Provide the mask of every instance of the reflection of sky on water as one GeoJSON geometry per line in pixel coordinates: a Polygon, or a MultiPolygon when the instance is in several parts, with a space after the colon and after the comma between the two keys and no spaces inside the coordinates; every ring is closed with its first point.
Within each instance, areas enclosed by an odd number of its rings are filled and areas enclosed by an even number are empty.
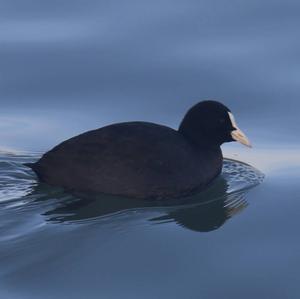
{"type": "Polygon", "coordinates": [[[231,147],[231,146],[222,151],[225,157],[234,159],[242,161],[247,163],[259,169],[267,174],[273,173],[272,174],[273,177],[278,171],[282,176],[287,170],[289,175],[295,174],[295,170],[299,176],[300,164],[300,148],[291,148],[287,145],[281,148],[275,146],[272,150],[272,144],[267,148],[258,148],[250,150],[239,149],[231,147]]]}
{"type": "Polygon", "coordinates": [[[292,143],[297,142],[295,136],[300,126],[298,117],[299,87],[299,46],[298,31],[300,20],[298,15],[299,1],[253,1],[245,3],[234,1],[225,4],[221,1],[132,1],[77,1],[61,0],[41,5],[39,1],[15,1],[3,0],[1,4],[0,54],[1,66],[0,74],[1,128],[5,127],[6,132],[1,132],[1,145],[21,148],[46,149],[68,136],[109,123],[130,120],[149,120],[176,127],[187,108],[201,99],[214,98],[226,103],[235,113],[237,119],[244,130],[253,132],[252,136],[266,136],[274,141],[283,139],[292,143]],[[22,124],[7,119],[22,118],[22,124]]]}

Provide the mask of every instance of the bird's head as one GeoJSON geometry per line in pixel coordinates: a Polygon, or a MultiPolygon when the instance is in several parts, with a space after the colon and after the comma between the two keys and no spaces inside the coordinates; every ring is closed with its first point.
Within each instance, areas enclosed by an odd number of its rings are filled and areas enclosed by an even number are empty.
{"type": "Polygon", "coordinates": [[[226,142],[237,141],[251,148],[250,142],[244,133],[239,128],[235,120],[233,113],[224,105],[216,101],[202,101],[191,108],[184,117],[180,125],[179,130],[184,136],[194,143],[200,145],[219,146],[226,142]]]}

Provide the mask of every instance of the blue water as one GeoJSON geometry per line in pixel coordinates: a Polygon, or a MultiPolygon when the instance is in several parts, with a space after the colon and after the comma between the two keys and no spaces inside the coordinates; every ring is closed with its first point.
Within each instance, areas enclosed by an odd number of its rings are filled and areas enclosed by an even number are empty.
{"type": "Polygon", "coordinates": [[[2,0],[0,4],[0,104],[0,299],[81,298],[187,298],[191,299],[256,298],[298,299],[300,295],[299,277],[300,243],[298,236],[300,203],[299,199],[300,159],[299,133],[300,129],[300,43],[298,38],[300,25],[300,1],[238,1],[202,0],[123,1],[65,0],[47,2],[15,0],[2,0]],[[189,199],[162,204],[144,203],[112,197],[76,198],[57,189],[38,184],[35,175],[21,163],[36,160],[44,152],[63,140],[79,133],[111,123],[132,120],[152,121],[176,128],[187,109],[202,99],[215,99],[224,103],[232,110],[239,125],[247,134],[253,145],[252,151],[236,144],[224,145],[223,151],[226,158],[222,176],[205,192],[189,199]]]}

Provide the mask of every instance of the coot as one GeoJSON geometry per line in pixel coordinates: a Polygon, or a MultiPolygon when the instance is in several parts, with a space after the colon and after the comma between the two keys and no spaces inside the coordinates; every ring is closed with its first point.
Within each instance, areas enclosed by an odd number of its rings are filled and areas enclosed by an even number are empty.
{"type": "Polygon", "coordinates": [[[62,187],[69,191],[89,193],[104,193],[143,199],[166,199],[190,195],[203,189],[221,172],[223,159],[220,145],[225,142],[238,141],[245,145],[250,146],[249,140],[238,127],[230,110],[221,103],[214,101],[202,101],[191,108],[186,114],[177,130],[165,126],[147,122],[128,122],[114,124],[84,133],[67,140],[58,145],[43,155],[39,161],[26,165],[33,169],[40,181],[52,185],[62,187]]]}

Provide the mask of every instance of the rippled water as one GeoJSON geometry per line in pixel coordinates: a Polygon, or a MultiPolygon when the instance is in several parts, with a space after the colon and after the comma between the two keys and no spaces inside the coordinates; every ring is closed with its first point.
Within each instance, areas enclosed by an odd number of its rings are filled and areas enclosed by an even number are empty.
{"type": "MultiPolygon", "coordinates": [[[[247,164],[232,160],[225,160],[222,174],[207,190],[189,198],[157,203],[106,196],[100,196],[93,198],[79,198],[65,193],[60,189],[37,183],[34,173],[22,164],[38,159],[38,155],[2,154],[0,158],[1,163],[0,184],[0,255],[1,297],[11,298],[82,298],[83,294],[89,298],[135,298],[134,288],[139,294],[139,289],[143,287],[143,298],[155,298],[160,287],[164,289],[166,279],[162,274],[180,270],[187,262],[191,271],[194,267],[195,274],[199,271],[197,263],[193,266],[195,255],[201,248],[199,242],[207,237],[205,233],[220,229],[229,219],[243,211],[248,205],[247,194],[250,189],[262,182],[264,176],[261,172],[247,164]],[[204,233],[192,241],[186,242],[187,252],[184,248],[184,238],[190,238],[190,232],[204,233]],[[147,279],[148,275],[154,276],[157,286],[152,288],[152,281],[147,279]],[[177,254],[184,255],[184,263],[177,258],[177,254]],[[131,288],[132,284],[136,286],[127,294],[126,289],[131,288]],[[118,288],[111,287],[116,283],[118,288]]],[[[211,271],[203,263],[201,271],[211,271]]],[[[175,274],[180,276],[185,275],[185,271],[175,274]]]]}

